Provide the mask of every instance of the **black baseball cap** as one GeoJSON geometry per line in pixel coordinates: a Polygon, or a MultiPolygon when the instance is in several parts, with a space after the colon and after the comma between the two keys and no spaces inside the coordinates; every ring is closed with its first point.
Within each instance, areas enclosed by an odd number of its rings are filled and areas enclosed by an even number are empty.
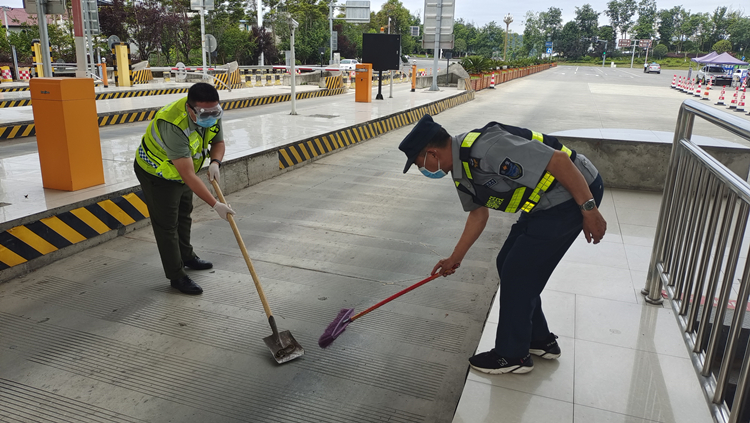
{"type": "Polygon", "coordinates": [[[399,145],[399,149],[405,153],[407,157],[407,161],[403,173],[406,173],[414,162],[419,154],[427,145],[437,133],[442,126],[434,122],[430,115],[425,114],[418,122],[415,126],[399,145]]]}

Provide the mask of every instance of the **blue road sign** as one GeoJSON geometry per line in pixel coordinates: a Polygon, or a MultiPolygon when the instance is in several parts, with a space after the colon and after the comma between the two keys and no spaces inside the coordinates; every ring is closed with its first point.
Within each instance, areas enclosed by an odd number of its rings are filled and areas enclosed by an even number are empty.
{"type": "Polygon", "coordinates": [[[553,45],[554,44],[550,41],[546,41],[548,42],[545,42],[545,47],[552,47],[553,45]]]}
{"type": "Polygon", "coordinates": [[[552,48],[550,47],[549,46],[546,50],[546,54],[552,54],[552,48]]]}

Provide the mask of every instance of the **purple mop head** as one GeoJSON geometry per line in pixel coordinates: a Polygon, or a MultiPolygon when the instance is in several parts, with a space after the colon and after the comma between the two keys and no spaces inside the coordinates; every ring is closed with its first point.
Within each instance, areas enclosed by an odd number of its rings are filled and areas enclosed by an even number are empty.
{"type": "Polygon", "coordinates": [[[321,348],[325,348],[331,344],[346,328],[351,322],[349,319],[354,312],[354,309],[341,309],[337,316],[328,326],[319,339],[318,343],[321,348]]]}

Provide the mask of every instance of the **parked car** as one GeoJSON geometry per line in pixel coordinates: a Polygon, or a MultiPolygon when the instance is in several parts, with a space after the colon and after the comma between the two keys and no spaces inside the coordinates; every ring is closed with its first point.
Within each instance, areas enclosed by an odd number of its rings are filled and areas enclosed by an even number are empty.
{"type": "Polygon", "coordinates": [[[356,66],[359,62],[355,59],[342,59],[340,62],[340,69],[345,70],[354,70],[356,66]]]}
{"type": "Polygon", "coordinates": [[[649,73],[654,72],[658,74],[660,74],[660,64],[653,62],[650,64],[644,65],[644,73],[649,73]]]}
{"type": "Polygon", "coordinates": [[[732,78],[732,86],[739,86],[747,79],[748,73],[748,69],[741,69],[739,68],[734,71],[732,78]]]}
{"type": "Polygon", "coordinates": [[[713,77],[714,83],[716,85],[731,85],[732,76],[726,73],[722,66],[718,65],[705,65],[697,72],[696,77],[697,81],[704,84],[713,77]]]}

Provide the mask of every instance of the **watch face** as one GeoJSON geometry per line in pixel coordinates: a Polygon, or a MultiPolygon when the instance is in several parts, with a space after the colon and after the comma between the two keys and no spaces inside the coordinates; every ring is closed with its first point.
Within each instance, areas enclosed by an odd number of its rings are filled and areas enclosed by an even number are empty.
{"type": "Polygon", "coordinates": [[[586,201],[584,204],[582,204],[581,208],[586,211],[594,209],[596,206],[594,199],[586,201]]]}

